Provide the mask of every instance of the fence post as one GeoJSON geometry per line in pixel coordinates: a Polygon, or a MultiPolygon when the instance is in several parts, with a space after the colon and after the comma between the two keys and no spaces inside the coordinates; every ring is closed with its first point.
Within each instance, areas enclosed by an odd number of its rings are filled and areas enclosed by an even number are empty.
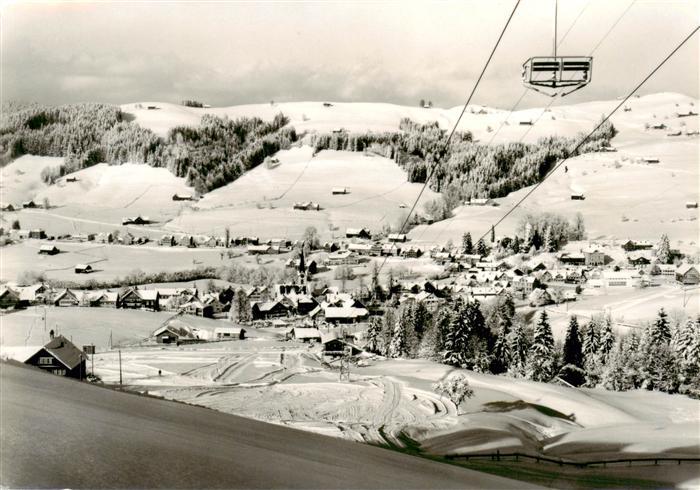
{"type": "Polygon", "coordinates": [[[515,461],[518,462],[519,460],[519,453],[515,453],[515,461]]]}
{"type": "Polygon", "coordinates": [[[500,461],[500,450],[497,450],[496,457],[497,461],[500,461]]]}

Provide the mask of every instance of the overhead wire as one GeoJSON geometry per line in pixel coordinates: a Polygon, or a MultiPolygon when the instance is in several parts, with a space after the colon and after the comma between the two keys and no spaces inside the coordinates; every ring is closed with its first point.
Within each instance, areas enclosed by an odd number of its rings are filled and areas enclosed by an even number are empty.
{"type": "MultiPolygon", "coordinates": [[[[450,142],[458,127],[460,122],[466,111],[468,106],[492,59],[517,9],[521,0],[517,0],[491,52],[464,105],[460,114],[447,138],[441,147],[436,160],[433,164],[426,176],[425,181],[408,214],[402,224],[399,230],[399,235],[403,234],[406,226],[410,219],[435,170],[440,163],[444,153],[449,146],[450,142]]],[[[388,260],[388,256],[385,257],[378,269],[377,274],[379,274],[388,260]]],[[[395,242],[392,242],[392,251],[395,246],[395,242]]]]}
{"type": "MultiPolygon", "coordinates": [[[[697,26],[650,72],[640,83],[636,85],[620,103],[606,116],[570,151],[570,155],[574,155],[602,125],[606,123],[614,113],[621,108],[664,64],[679,50],[683,47],[688,40],[700,29],[700,26],[697,26]]],[[[498,220],[491,226],[487,232],[482,235],[479,239],[483,239],[489,234],[491,229],[493,229],[501,223],[521,205],[527,199],[552,175],[571,157],[567,157],[557,163],[551,171],[540,181],[536,184],[520,199],[498,220]]]]}

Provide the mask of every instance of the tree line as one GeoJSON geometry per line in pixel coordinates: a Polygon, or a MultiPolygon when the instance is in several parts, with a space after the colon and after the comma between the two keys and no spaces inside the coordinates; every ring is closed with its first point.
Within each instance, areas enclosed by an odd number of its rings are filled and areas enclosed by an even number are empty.
{"type": "Polygon", "coordinates": [[[564,343],[555,342],[546,310],[536,314],[532,324],[516,312],[512,296],[505,294],[492,303],[482,305],[479,301],[456,298],[453,302],[432,312],[420,303],[408,302],[396,308],[388,308],[382,316],[371,319],[367,335],[367,347],[370,351],[393,358],[423,358],[478,372],[501,374],[543,382],[549,382],[557,379],[573,386],[602,387],[611,390],[622,391],[640,388],[675,393],[681,392],[700,398],[700,317],[673,325],[664,310],[660,310],[656,319],[640,332],[633,331],[623,336],[616,335],[610,317],[593,317],[584,325],[579,325],[577,317],[571,316],[564,343]]]}
{"type": "Polygon", "coordinates": [[[65,157],[64,165],[43,171],[42,178],[49,185],[65,175],[98,163],[119,164],[129,162],[167,168],[177,176],[182,177],[199,192],[207,192],[233,181],[244,172],[253,168],[278,151],[289,147],[297,138],[295,130],[288,126],[289,119],[280,113],[272,121],[266,122],[259,118],[241,118],[234,120],[205,114],[199,127],[178,126],[170,130],[165,139],[133,122],[129,115],[116,106],[105,104],[73,104],[55,107],[39,106],[6,106],[0,121],[0,150],[3,165],[24,154],[65,157]]]}

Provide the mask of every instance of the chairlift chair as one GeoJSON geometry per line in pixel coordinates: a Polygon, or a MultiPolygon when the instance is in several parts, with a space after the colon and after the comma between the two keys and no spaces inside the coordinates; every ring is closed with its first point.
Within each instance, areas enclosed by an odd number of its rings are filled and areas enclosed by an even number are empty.
{"type": "Polygon", "coordinates": [[[541,56],[528,59],[523,65],[523,82],[526,87],[553,97],[561,92],[561,96],[567,95],[586,86],[592,80],[592,56],[541,56]]]}
{"type": "Polygon", "coordinates": [[[592,56],[557,56],[557,18],[558,2],[555,0],[553,56],[530,57],[523,65],[522,77],[524,85],[528,88],[553,97],[557,95],[565,96],[584,87],[592,80],[592,56]]]}

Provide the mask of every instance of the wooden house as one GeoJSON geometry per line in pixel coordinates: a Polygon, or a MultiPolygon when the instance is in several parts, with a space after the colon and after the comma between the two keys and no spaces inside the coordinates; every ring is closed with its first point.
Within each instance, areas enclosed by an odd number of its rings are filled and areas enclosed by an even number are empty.
{"type": "Polygon", "coordinates": [[[696,265],[692,264],[683,264],[676,269],[675,273],[676,281],[684,285],[695,285],[700,283],[700,274],[696,265]]]}
{"type": "Polygon", "coordinates": [[[92,272],[93,270],[92,266],[88,264],[76,264],[74,268],[74,272],[77,274],[87,274],[92,272]]]}
{"type": "Polygon", "coordinates": [[[319,330],[315,328],[294,327],[288,334],[290,338],[307,343],[316,342],[321,342],[321,334],[319,330]]]}
{"type": "Polygon", "coordinates": [[[16,210],[15,209],[14,206],[10,203],[0,203],[0,211],[8,212],[12,212],[16,210]]]}
{"type": "Polygon", "coordinates": [[[59,253],[60,251],[56,246],[52,245],[42,245],[40,248],[38,253],[44,255],[54,255],[59,253]]]}
{"type": "Polygon", "coordinates": [[[350,238],[369,239],[371,238],[371,233],[369,229],[365,228],[346,228],[346,238],[350,238]]]}
{"type": "Polygon", "coordinates": [[[81,298],[79,298],[77,293],[74,292],[69,289],[65,289],[65,290],[58,294],[53,300],[54,305],[60,307],[66,307],[79,306],[81,303],[81,298]]]}
{"type": "Polygon", "coordinates": [[[573,193],[570,195],[570,199],[573,200],[585,200],[585,197],[583,193],[573,193]]]}
{"type": "Polygon", "coordinates": [[[348,189],[345,187],[333,187],[331,190],[332,195],[343,195],[348,194],[348,189]]]}
{"type": "Polygon", "coordinates": [[[36,203],[32,200],[28,201],[26,201],[22,203],[22,208],[27,209],[37,208],[38,207],[36,203]]]}
{"type": "Polygon", "coordinates": [[[25,361],[25,364],[31,365],[56,375],[79,379],[86,378],[86,355],[77,347],[62,335],[52,336],[51,340],[42,347],[25,361]]]}
{"type": "Polygon", "coordinates": [[[407,234],[393,233],[387,236],[387,239],[389,242],[400,243],[406,242],[408,239],[407,234]]]}
{"type": "Polygon", "coordinates": [[[34,229],[29,231],[29,233],[28,237],[31,239],[45,239],[48,237],[43,229],[34,229]]]}
{"type": "Polygon", "coordinates": [[[194,333],[190,328],[183,326],[177,326],[168,324],[161,327],[154,331],[152,335],[156,342],[162,344],[174,344],[179,345],[183,343],[193,343],[198,341],[198,340],[194,333]]]}
{"type": "Polygon", "coordinates": [[[193,201],[194,199],[193,195],[189,194],[181,194],[177,193],[172,196],[172,200],[175,201],[193,201]]]}
{"type": "Polygon", "coordinates": [[[133,288],[130,288],[120,295],[118,307],[126,309],[141,309],[143,306],[143,300],[137,289],[133,288]]]}
{"type": "Polygon", "coordinates": [[[0,308],[4,309],[13,308],[17,307],[20,303],[20,295],[15,291],[7,287],[3,287],[0,290],[0,308]]]}
{"type": "Polygon", "coordinates": [[[290,313],[289,307],[278,300],[265,302],[255,302],[252,306],[252,312],[253,320],[258,320],[276,318],[285,317],[289,315],[290,313]]]}

